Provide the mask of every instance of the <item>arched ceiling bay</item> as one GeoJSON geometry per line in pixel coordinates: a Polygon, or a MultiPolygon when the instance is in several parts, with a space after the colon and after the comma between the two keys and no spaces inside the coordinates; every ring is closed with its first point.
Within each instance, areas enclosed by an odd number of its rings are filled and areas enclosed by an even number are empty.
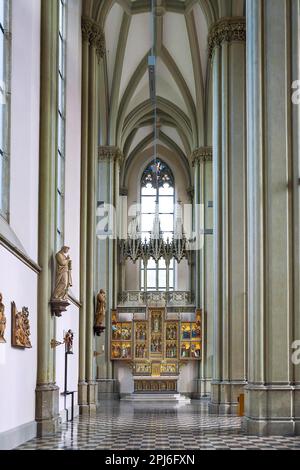
{"type": "Polygon", "coordinates": [[[157,113],[160,121],[159,142],[166,147],[176,152],[190,164],[189,158],[194,148],[207,144],[208,126],[207,117],[211,118],[211,112],[204,108],[210,104],[209,61],[207,51],[207,39],[209,27],[222,16],[234,15],[238,16],[244,13],[244,0],[176,0],[155,0],[155,34],[153,34],[153,15],[151,9],[152,0],[84,0],[83,5],[83,14],[91,17],[104,28],[106,43],[106,58],[102,66],[103,78],[101,82],[106,84],[106,102],[104,108],[107,121],[103,127],[108,131],[100,133],[108,137],[101,144],[117,146],[122,150],[126,159],[132,160],[132,155],[152,145],[154,137],[154,110],[150,99],[149,86],[148,58],[154,46],[156,58],[156,81],[157,113]]]}

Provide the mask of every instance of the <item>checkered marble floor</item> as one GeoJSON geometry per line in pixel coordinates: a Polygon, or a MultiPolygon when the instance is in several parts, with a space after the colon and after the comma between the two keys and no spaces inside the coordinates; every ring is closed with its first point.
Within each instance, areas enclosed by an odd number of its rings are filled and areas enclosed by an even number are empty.
{"type": "Polygon", "coordinates": [[[181,406],[169,404],[134,404],[115,401],[102,403],[95,417],[76,417],[73,423],[64,424],[60,432],[53,437],[37,438],[19,447],[19,449],[26,450],[44,449],[51,450],[77,449],[82,450],[95,450],[99,449],[112,450],[126,450],[130,449],[141,450],[161,450],[165,449],[174,450],[193,449],[202,450],[245,450],[249,449],[270,450],[300,450],[300,437],[289,438],[279,437],[262,438],[245,436],[241,431],[241,419],[236,417],[225,417],[209,415],[207,402],[194,401],[189,405],[181,406]]]}

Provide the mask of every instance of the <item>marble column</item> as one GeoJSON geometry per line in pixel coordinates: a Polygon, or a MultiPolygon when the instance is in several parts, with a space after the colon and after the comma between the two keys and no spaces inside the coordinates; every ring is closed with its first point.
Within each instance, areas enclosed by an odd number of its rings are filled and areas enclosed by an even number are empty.
{"type": "Polygon", "coordinates": [[[39,232],[38,261],[42,269],[38,279],[38,346],[36,400],[36,410],[37,432],[39,436],[56,432],[60,423],[59,412],[59,389],[55,383],[55,374],[53,357],[55,353],[51,350],[50,343],[54,335],[55,320],[51,315],[49,302],[51,297],[52,281],[51,261],[54,248],[54,242],[53,238],[55,233],[53,211],[54,213],[53,183],[55,179],[54,173],[56,154],[57,115],[56,110],[57,82],[57,52],[58,30],[58,3],[42,0],[41,5],[41,77],[40,100],[40,157],[39,180],[39,232]]]}
{"type": "Polygon", "coordinates": [[[96,265],[96,210],[97,164],[98,136],[99,121],[98,116],[98,75],[99,65],[105,54],[105,38],[101,27],[90,18],[82,17],[83,45],[83,67],[82,100],[83,109],[82,124],[82,191],[86,193],[81,195],[81,208],[83,215],[81,222],[81,272],[82,316],[80,324],[80,361],[79,394],[81,409],[82,413],[94,414],[96,410],[97,396],[97,383],[95,379],[94,361],[94,334],[93,330],[95,310],[96,281],[95,277],[96,265]],[[85,65],[88,70],[83,70],[85,65]]]}
{"type": "Polygon", "coordinates": [[[211,386],[211,394],[210,411],[214,413],[234,414],[237,410],[238,397],[243,391],[246,381],[246,361],[247,287],[247,236],[246,213],[246,109],[245,105],[246,81],[246,61],[245,57],[246,45],[246,29],[245,18],[223,18],[212,26],[209,35],[209,51],[211,58],[213,89],[213,173],[214,227],[214,286],[213,290],[214,306],[214,341],[213,378],[211,386]]]}
{"type": "Polygon", "coordinates": [[[249,292],[248,299],[249,321],[249,372],[246,390],[245,429],[249,434],[268,435],[300,435],[300,366],[292,363],[293,342],[300,339],[299,270],[299,114],[299,105],[292,103],[292,82],[300,79],[299,54],[300,9],[298,0],[285,1],[277,0],[251,0],[247,5],[247,65],[248,87],[247,97],[248,113],[248,232],[249,292]]]}
{"type": "Polygon", "coordinates": [[[206,259],[209,254],[207,248],[208,239],[206,233],[207,210],[209,190],[211,190],[212,182],[212,173],[211,169],[212,163],[212,147],[202,147],[195,150],[192,155],[192,162],[194,170],[194,229],[199,237],[199,244],[196,248],[195,255],[195,296],[196,308],[201,311],[202,325],[202,359],[199,365],[198,376],[196,390],[193,396],[196,398],[206,397],[210,395],[211,369],[209,364],[210,358],[210,351],[212,347],[212,337],[211,332],[212,324],[212,318],[208,319],[208,314],[206,302],[206,288],[207,280],[205,271],[206,259]]]}
{"type": "Polygon", "coordinates": [[[121,223],[119,198],[120,192],[119,177],[123,156],[119,148],[112,146],[101,146],[98,150],[99,172],[99,194],[98,198],[104,203],[114,208],[114,213],[106,214],[110,216],[109,225],[109,232],[106,238],[98,241],[98,284],[106,290],[107,298],[106,330],[102,337],[97,341],[97,350],[100,354],[97,359],[97,370],[98,396],[99,400],[111,399],[119,397],[119,389],[118,382],[114,376],[114,368],[110,356],[111,347],[110,342],[111,320],[111,311],[117,308],[118,284],[118,241],[117,237],[120,229],[119,222],[121,223]]]}
{"type": "Polygon", "coordinates": [[[89,52],[91,28],[91,21],[83,19],[82,22],[82,102],[81,145],[81,214],[80,237],[80,294],[81,304],[79,320],[79,370],[78,393],[78,401],[80,413],[83,414],[88,413],[89,409],[87,401],[87,390],[88,386],[86,380],[86,271],[87,249],[87,172],[88,150],[89,109],[88,101],[89,85],[89,52]]]}

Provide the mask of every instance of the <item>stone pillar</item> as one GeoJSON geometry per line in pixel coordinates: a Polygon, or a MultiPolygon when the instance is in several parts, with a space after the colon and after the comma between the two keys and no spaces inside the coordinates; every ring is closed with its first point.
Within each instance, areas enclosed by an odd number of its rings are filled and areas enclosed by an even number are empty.
{"type": "Polygon", "coordinates": [[[87,179],[88,143],[89,115],[88,97],[89,89],[89,45],[91,30],[91,22],[82,18],[82,105],[81,144],[81,215],[80,238],[80,294],[81,304],[79,320],[79,371],[78,394],[78,401],[80,413],[84,414],[88,412],[87,395],[86,368],[86,281],[87,239],[87,186],[88,188],[87,179]]]}
{"type": "Polygon", "coordinates": [[[209,397],[210,389],[211,375],[208,363],[208,352],[211,348],[211,336],[208,331],[211,327],[207,320],[206,297],[206,281],[205,270],[206,248],[207,238],[205,234],[206,222],[207,190],[207,185],[211,186],[212,182],[207,176],[207,167],[212,165],[212,147],[202,147],[195,150],[192,155],[192,162],[194,170],[194,216],[195,224],[194,228],[196,232],[200,237],[195,253],[195,275],[196,281],[195,292],[196,308],[201,311],[202,323],[202,360],[199,364],[198,375],[195,393],[193,395],[194,398],[209,397]]]}
{"type": "Polygon", "coordinates": [[[248,228],[249,292],[248,298],[249,320],[249,372],[246,390],[245,429],[249,434],[268,435],[300,435],[300,366],[292,363],[292,343],[300,338],[299,271],[299,115],[299,105],[292,105],[292,82],[299,79],[299,29],[300,9],[298,0],[283,2],[279,0],[251,0],[247,5],[247,17],[248,37],[247,41],[248,111],[248,204],[249,224],[248,228]]]}
{"type": "Polygon", "coordinates": [[[107,297],[106,331],[97,343],[97,350],[101,353],[97,360],[97,369],[98,397],[99,401],[119,397],[118,384],[114,377],[114,370],[110,355],[111,346],[110,343],[111,319],[111,311],[117,307],[118,284],[118,241],[117,237],[118,233],[120,218],[119,196],[120,192],[119,183],[120,164],[122,163],[123,156],[120,150],[114,146],[102,146],[98,148],[99,171],[100,185],[103,178],[104,191],[101,191],[101,201],[114,207],[115,213],[109,216],[114,219],[109,221],[109,226],[112,231],[108,236],[106,240],[99,241],[98,246],[99,253],[98,258],[100,264],[103,257],[106,261],[104,270],[102,264],[98,266],[98,283],[106,289],[107,297]],[[106,187],[104,180],[106,180],[106,187]]]}
{"type": "Polygon", "coordinates": [[[246,172],[246,120],[245,97],[246,90],[245,57],[245,49],[246,31],[245,18],[223,18],[211,28],[209,36],[209,51],[212,63],[213,89],[213,150],[214,154],[213,165],[214,182],[213,187],[214,213],[214,351],[210,411],[214,413],[222,413],[231,414],[237,412],[238,398],[246,383],[246,343],[247,305],[246,301],[247,283],[246,172]]]}
{"type": "Polygon", "coordinates": [[[50,342],[53,337],[55,319],[51,317],[50,304],[52,286],[51,259],[53,252],[54,219],[52,215],[54,203],[53,199],[54,165],[56,154],[57,115],[56,110],[57,82],[57,51],[58,29],[58,3],[42,0],[41,5],[41,78],[40,101],[40,135],[39,204],[38,262],[42,269],[38,279],[38,344],[36,402],[36,410],[37,432],[39,436],[56,432],[60,423],[59,412],[59,389],[55,383],[54,363],[53,358],[54,353],[50,346],[50,342]]]}
{"type": "Polygon", "coordinates": [[[99,123],[98,114],[98,67],[105,53],[105,38],[101,27],[90,18],[82,17],[83,45],[83,72],[82,95],[83,106],[82,127],[82,189],[86,194],[81,195],[81,207],[83,214],[81,229],[81,292],[83,296],[83,305],[82,309],[83,317],[80,324],[80,358],[79,397],[81,401],[81,412],[95,413],[97,398],[97,384],[95,379],[94,362],[94,335],[93,331],[95,311],[94,301],[96,293],[95,279],[96,259],[96,203],[97,171],[98,127],[99,123]]]}

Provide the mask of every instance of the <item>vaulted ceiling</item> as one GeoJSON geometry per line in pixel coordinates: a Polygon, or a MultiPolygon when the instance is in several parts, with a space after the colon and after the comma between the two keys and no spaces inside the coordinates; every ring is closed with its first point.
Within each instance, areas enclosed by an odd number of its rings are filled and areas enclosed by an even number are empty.
{"type": "Polygon", "coordinates": [[[104,28],[106,43],[106,57],[102,69],[100,101],[101,101],[101,140],[103,145],[114,145],[119,147],[130,162],[136,154],[153,145],[154,133],[153,106],[150,101],[148,63],[148,57],[154,44],[157,58],[156,67],[156,84],[157,106],[159,121],[159,143],[170,149],[190,165],[189,157],[195,148],[210,144],[211,100],[210,73],[210,63],[207,52],[207,39],[209,27],[222,16],[244,16],[244,0],[156,0],[155,33],[153,35],[153,17],[151,9],[151,0],[83,0],[83,15],[91,17],[104,28]]]}

